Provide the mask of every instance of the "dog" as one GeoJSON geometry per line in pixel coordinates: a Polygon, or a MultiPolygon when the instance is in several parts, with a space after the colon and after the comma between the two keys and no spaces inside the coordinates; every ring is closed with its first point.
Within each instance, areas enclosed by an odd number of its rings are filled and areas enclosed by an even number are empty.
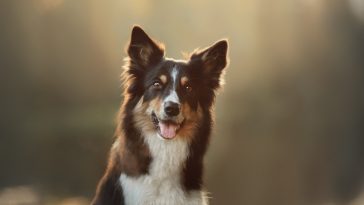
{"type": "Polygon", "coordinates": [[[124,100],[120,110],[116,132],[116,137],[111,149],[107,169],[98,184],[95,196],[91,204],[96,205],[193,205],[208,205],[208,198],[203,188],[203,159],[207,149],[213,123],[213,109],[216,92],[221,86],[224,70],[228,62],[227,54],[228,44],[227,40],[223,39],[204,49],[195,50],[186,60],[177,60],[165,57],[164,45],[149,37],[141,27],[135,25],[132,30],[130,43],[127,48],[128,57],[126,58],[122,78],[124,85],[124,100]]]}

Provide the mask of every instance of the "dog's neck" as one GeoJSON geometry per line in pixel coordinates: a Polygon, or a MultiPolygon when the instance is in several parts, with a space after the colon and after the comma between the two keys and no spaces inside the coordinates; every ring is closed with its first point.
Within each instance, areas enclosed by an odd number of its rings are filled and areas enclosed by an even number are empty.
{"type": "Polygon", "coordinates": [[[155,134],[152,133],[144,137],[145,142],[150,152],[152,160],[151,160],[147,174],[135,177],[132,177],[125,174],[121,174],[120,181],[123,188],[124,196],[126,204],[172,204],[186,204],[197,205],[208,204],[204,193],[200,190],[195,190],[187,191],[183,184],[184,172],[185,164],[190,152],[188,142],[182,138],[178,138],[171,140],[164,140],[155,134]]]}
{"type": "Polygon", "coordinates": [[[189,149],[188,145],[186,141],[180,138],[175,139],[171,140],[165,140],[158,136],[152,134],[152,136],[145,137],[145,141],[150,151],[152,159],[149,169],[150,174],[152,175],[154,174],[159,177],[172,177],[170,176],[177,177],[174,175],[181,175],[183,170],[183,166],[189,154],[189,149]]]}

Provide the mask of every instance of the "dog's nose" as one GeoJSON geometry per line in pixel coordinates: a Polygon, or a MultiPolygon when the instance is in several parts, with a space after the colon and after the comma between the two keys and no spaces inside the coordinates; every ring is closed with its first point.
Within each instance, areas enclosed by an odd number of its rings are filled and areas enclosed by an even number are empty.
{"type": "Polygon", "coordinates": [[[174,116],[178,115],[180,111],[180,105],[181,104],[170,101],[167,101],[169,102],[165,102],[165,106],[164,106],[165,108],[164,109],[166,114],[171,117],[174,116]]]}

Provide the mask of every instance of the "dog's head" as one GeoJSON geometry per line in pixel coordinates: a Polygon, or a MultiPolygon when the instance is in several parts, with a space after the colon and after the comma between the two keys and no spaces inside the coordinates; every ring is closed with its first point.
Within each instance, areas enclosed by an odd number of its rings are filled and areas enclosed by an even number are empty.
{"type": "Polygon", "coordinates": [[[164,57],[164,46],[153,40],[139,27],[135,26],[132,31],[130,44],[127,49],[128,56],[124,74],[125,88],[125,93],[129,101],[134,101],[133,113],[134,123],[145,133],[157,133],[164,139],[172,139],[176,137],[180,137],[191,138],[203,118],[204,111],[208,111],[212,106],[215,96],[215,91],[221,86],[221,76],[227,63],[227,53],[228,45],[226,40],[222,40],[207,48],[193,52],[190,56],[188,60],[175,60],[164,57]]]}

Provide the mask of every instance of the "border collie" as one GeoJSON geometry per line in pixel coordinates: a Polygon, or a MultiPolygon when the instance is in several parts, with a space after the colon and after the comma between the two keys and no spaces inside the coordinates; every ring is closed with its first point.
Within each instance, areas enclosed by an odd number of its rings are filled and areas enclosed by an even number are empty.
{"type": "Polygon", "coordinates": [[[139,27],[135,26],[132,31],[130,43],[127,49],[128,56],[122,76],[124,83],[124,101],[121,107],[115,141],[111,149],[107,168],[105,174],[99,182],[94,199],[91,204],[96,205],[153,205],[180,205],[184,204],[193,205],[205,205],[209,203],[202,186],[203,159],[208,145],[213,122],[212,113],[216,91],[222,84],[221,78],[227,63],[227,54],[228,44],[226,40],[220,40],[208,48],[196,50],[185,60],[176,60],[164,57],[164,46],[152,39],[139,27]]]}

